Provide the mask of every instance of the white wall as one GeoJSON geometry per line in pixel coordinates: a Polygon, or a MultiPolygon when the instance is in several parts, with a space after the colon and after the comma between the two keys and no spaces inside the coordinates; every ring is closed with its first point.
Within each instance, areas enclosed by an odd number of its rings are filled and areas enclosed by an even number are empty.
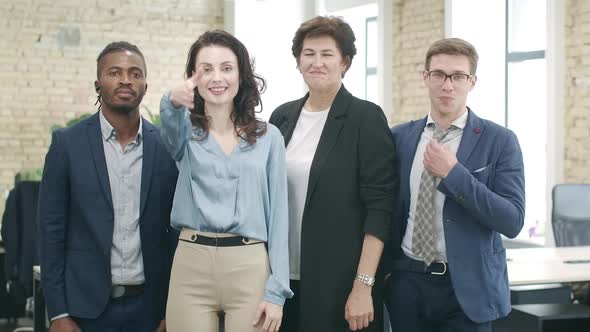
{"type": "Polygon", "coordinates": [[[447,37],[455,37],[464,39],[473,44],[478,51],[480,57],[477,72],[478,79],[475,88],[468,97],[468,104],[479,116],[493,121],[501,125],[505,125],[505,98],[504,93],[505,71],[505,1],[469,0],[452,0],[447,7],[446,16],[446,29],[445,33],[447,37]]]}
{"type": "Polygon", "coordinates": [[[342,16],[353,28],[357,39],[356,45],[359,52],[353,61],[353,65],[344,79],[344,83],[351,92],[359,97],[364,98],[364,91],[365,59],[362,50],[365,46],[365,17],[377,15],[377,5],[376,0],[288,0],[225,0],[226,11],[225,16],[227,29],[231,31],[245,44],[256,64],[256,72],[265,78],[267,82],[267,91],[262,95],[263,109],[259,116],[266,120],[275,108],[285,102],[302,97],[307,90],[299,72],[296,68],[296,62],[291,53],[292,39],[296,30],[302,22],[317,15],[328,14],[342,16]]]}
{"type": "Polygon", "coordinates": [[[325,11],[329,12],[333,12],[347,9],[377,2],[377,0],[323,0],[323,4],[325,11]]]}
{"type": "Polygon", "coordinates": [[[234,8],[234,21],[233,25],[236,37],[244,43],[250,52],[251,57],[255,60],[256,72],[265,78],[267,83],[267,91],[262,95],[263,109],[259,117],[267,119],[275,108],[285,102],[302,97],[306,91],[300,74],[296,68],[296,62],[291,53],[292,38],[303,19],[306,9],[303,2],[299,1],[269,0],[262,1],[254,0],[237,0],[233,2],[234,8]]]}
{"type": "MultiPolygon", "coordinates": [[[[360,98],[365,99],[365,64],[366,56],[365,52],[366,36],[365,28],[366,24],[366,18],[377,16],[378,12],[378,7],[377,3],[371,3],[351,8],[343,9],[337,11],[322,13],[329,15],[340,16],[350,25],[354,32],[356,40],[355,45],[357,49],[357,54],[354,58],[351,67],[346,74],[343,83],[349,92],[360,98]]],[[[374,50],[373,55],[377,55],[377,50],[374,50]]],[[[379,100],[371,100],[376,103],[379,100]]]]}

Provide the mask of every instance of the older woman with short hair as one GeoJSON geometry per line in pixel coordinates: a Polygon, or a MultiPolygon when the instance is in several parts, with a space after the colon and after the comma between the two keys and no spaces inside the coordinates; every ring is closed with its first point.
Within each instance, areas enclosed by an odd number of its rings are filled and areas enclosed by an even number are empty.
{"type": "Polygon", "coordinates": [[[285,138],[288,182],[290,285],[295,294],[285,305],[281,331],[327,332],[352,330],[383,331],[381,296],[382,276],[378,268],[384,244],[390,234],[398,182],[395,152],[386,119],[380,107],[372,103],[355,97],[344,88],[342,80],[356,53],[354,33],[348,24],[340,18],[319,16],[301,24],[294,37],[292,49],[297,65],[309,90],[303,98],[283,104],[274,111],[269,122],[277,126],[285,138]]]}

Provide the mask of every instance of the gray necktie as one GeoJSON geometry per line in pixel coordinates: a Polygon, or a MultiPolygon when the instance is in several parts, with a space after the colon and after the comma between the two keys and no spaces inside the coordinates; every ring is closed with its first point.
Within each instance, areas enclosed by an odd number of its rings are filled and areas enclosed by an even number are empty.
{"type": "MultiPolygon", "coordinates": [[[[435,212],[434,205],[435,177],[424,167],[421,177],[417,199],[412,241],[412,250],[414,254],[421,256],[424,260],[427,266],[437,259],[436,242],[436,235],[434,225],[434,216],[435,212]]],[[[442,142],[450,132],[460,128],[452,125],[447,131],[441,129],[432,122],[429,127],[434,127],[433,139],[442,142]]]]}

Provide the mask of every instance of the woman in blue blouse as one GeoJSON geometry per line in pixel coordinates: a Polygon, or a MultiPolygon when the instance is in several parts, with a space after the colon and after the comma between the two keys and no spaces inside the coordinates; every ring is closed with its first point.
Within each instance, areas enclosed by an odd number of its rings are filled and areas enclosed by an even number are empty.
{"type": "Polygon", "coordinates": [[[179,174],[171,218],[172,225],[181,230],[180,239],[173,263],[166,317],[168,331],[218,331],[218,313],[225,312],[225,326],[227,331],[278,331],[285,299],[290,298],[287,235],[288,223],[286,174],[284,140],[276,127],[256,119],[254,109],[260,102],[260,93],[264,88],[264,81],[253,72],[248,52],[242,43],[225,31],[210,31],[200,36],[189,51],[185,74],[188,79],[163,96],[161,101],[162,141],[177,163],[179,174]]]}

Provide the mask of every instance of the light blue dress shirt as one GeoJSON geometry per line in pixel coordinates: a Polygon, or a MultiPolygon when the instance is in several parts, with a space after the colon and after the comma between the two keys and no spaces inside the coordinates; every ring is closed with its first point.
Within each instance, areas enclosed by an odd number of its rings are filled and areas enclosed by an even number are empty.
{"type": "Polygon", "coordinates": [[[145,282],[139,223],[142,168],[143,161],[142,122],[140,118],[138,132],[136,138],[123,149],[118,141],[116,131],[101,111],[99,113],[100,125],[103,138],[103,145],[108,174],[112,200],[114,216],[113,235],[111,253],[111,272],[113,285],[137,285],[145,282]]]}
{"type": "Polygon", "coordinates": [[[179,173],[171,215],[171,224],[178,229],[187,228],[203,232],[230,233],[266,242],[269,256],[271,274],[266,282],[264,300],[276,304],[283,305],[285,300],[293,295],[289,287],[288,218],[287,181],[284,140],[278,129],[267,123],[267,132],[252,145],[243,140],[236,146],[230,155],[226,155],[211,134],[204,139],[199,136],[201,129],[194,128],[190,121],[190,111],[185,107],[175,108],[170,101],[170,93],[166,93],[161,99],[160,112],[162,126],[161,135],[165,147],[176,161],[179,173]]]}

